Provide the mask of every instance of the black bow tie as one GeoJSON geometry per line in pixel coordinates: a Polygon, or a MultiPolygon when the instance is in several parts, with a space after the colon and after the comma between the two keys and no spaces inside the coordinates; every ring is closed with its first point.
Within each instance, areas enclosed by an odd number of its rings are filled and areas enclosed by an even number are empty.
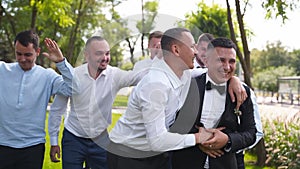
{"type": "Polygon", "coordinates": [[[215,85],[209,81],[206,83],[206,90],[216,89],[219,93],[221,95],[225,93],[225,86],[219,86],[215,85]]]}

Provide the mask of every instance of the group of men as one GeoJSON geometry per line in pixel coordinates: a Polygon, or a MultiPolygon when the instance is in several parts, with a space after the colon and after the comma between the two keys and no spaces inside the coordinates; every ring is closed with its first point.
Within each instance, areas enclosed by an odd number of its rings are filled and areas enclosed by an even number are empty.
{"type": "Polygon", "coordinates": [[[0,168],[42,168],[45,148],[45,129],[46,108],[51,95],[56,95],[49,114],[49,131],[51,144],[50,157],[53,162],[58,162],[61,154],[58,142],[58,133],[61,120],[64,114],[64,128],[62,142],[62,164],[64,169],[82,169],[84,162],[86,167],[94,169],[123,169],[147,168],[151,169],[208,168],[239,168],[236,159],[242,155],[242,150],[252,145],[262,136],[260,120],[254,110],[257,109],[255,99],[252,104],[253,91],[243,84],[235,77],[236,45],[228,38],[209,38],[205,36],[200,37],[196,45],[190,30],[182,28],[172,28],[163,33],[158,31],[150,33],[148,46],[151,58],[137,63],[132,71],[125,71],[109,65],[110,57],[110,48],[106,40],[99,36],[93,36],[87,40],[84,50],[86,63],[73,69],[64,58],[55,41],[47,38],[45,42],[49,53],[43,53],[46,57],[55,62],[62,76],[36,65],[35,61],[40,52],[38,44],[38,37],[33,31],[25,31],[18,34],[15,40],[15,54],[18,63],[9,63],[0,62],[0,80],[4,82],[0,86],[1,94],[0,107],[0,168]],[[111,123],[111,115],[112,105],[119,89],[127,86],[135,86],[129,98],[127,110],[118,121],[112,131],[108,133],[107,128],[111,123]],[[195,110],[183,109],[189,104],[188,100],[197,100],[195,110]],[[195,63],[199,63],[203,70],[197,73],[195,63]],[[179,131],[181,124],[187,125],[187,131],[179,131]],[[68,103],[70,108],[69,112],[65,114],[68,103]],[[245,98],[245,92],[250,97],[245,98]],[[193,115],[188,118],[184,115],[193,115]],[[187,124],[186,120],[192,121],[187,124]]]}

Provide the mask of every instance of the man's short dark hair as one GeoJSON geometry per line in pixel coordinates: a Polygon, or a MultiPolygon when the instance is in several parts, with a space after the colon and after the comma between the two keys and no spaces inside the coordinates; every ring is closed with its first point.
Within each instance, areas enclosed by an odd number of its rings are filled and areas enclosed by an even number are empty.
{"type": "Polygon", "coordinates": [[[17,34],[16,38],[15,36],[14,45],[15,45],[17,41],[21,44],[26,47],[31,43],[33,44],[33,47],[36,51],[39,47],[39,36],[32,30],[26,30],[24,31],[23,31],[17,34]]]}
{"type": "Polygon", "coordinates": [[[155,31],[151,33],[150,32],[149,38],[148,36],[149,41],[153,38],[162,38],[163,34],[163,32],[159,31],[155,31]]]}
{"type": "Polygon", "coordinates": [[[91,37],[87,40],[85,45],[85,49],[92,43],[90,42],[97,41],[101,41],[105,40],[103,37],[99,36],[93,36],[91,37]]]}
{"type": "Polygon", "coordinates": [[[237,50],[236,44],[230,39],[229,38],[219,37],[220,38],[216,38],[212,40],[209,44],[207,49],[211,49],[217,47],[230,48],[234,48],[234,50],[237,50]]]}
{"type": "Polygon", "coordinates": [[[191,32],[187,29],[183,28],[172,28],[168,30],[164,32],[164,33],[161,40],[161,47],[163,51],[163,54],[166,54],[166,51],[171,51],[171,46],[176,43],[178,43],[176,44],[182,43],[182,33],[185,32],[191,32]]]}

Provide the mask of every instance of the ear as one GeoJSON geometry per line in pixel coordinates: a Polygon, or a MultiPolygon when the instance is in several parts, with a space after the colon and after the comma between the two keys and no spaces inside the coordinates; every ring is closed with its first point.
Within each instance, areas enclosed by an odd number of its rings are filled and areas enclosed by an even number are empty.
{"type": "Polygon", "coordinates": [[[40,55],[41,49],[42,48],[38,48],[36,49],[37,57],[40,55]]]}
{"type": "Polygon", "coordinates": [[[173,44],[171,48],[172,52],[174,55],[179,56],[180,51],[180,47],[176,44],[173,44]]]}
{"type": "Polygon", "coordinates": [[[85,50],[84,49],[83,55],[84,53],[84,57],[86,60],[89,56],[88,52],[85,50]]]}

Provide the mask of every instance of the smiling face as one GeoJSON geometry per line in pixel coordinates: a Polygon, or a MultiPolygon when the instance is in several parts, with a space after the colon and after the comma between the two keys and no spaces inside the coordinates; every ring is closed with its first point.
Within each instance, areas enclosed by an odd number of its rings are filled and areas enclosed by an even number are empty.
{"type": "Polygon", "coordinates": [[[186,68],[192,69],[194,66],[193,61],[195,56],[198,52],[195,46],[195,42],[193,37],[191,33],[189,32],[183,32],[182,35],[182,42],[183,42],[180,46],[179,52],[179,56],[185,64],[188,67],[186,68]]]}
{"type": "Polygon", "coordinates": [[[207,47],[209,43],[208,41],[202,41],[198,43],[196,47],[197,47],[198,53],[196,56],[196,60],[198,61],[199,65],[202,65],[204,62],[205,55],[207,50],[207,47]]]}
{"type": "Polygon", "coordinates": [[[96,40],[94,40],[90,42],[88,46],[86,46],[85,52],[85,56],[87,61],[90,73],[93,74],[94,74],[96,71],[98,75],[104,70],[105,70],[110,61],[110,49],[109,45],[106,40],[100,40],[102,41],[96,40]]]}
{"type": "Polygon", "coordinates": [[[208,69],[208,74],[213,81],[218,84],[226,82],[234,75],[236,68],[236,51],[232,48],[218,47],[213,48],[215,49],[211,49],[207,52],[207,56],[205,60],[206,65],[208,69]]]}
{"type": "Polygon", "coordinates": [[[160,58],[161,56],[160,52],[161,50],[161,38],[158,38],[154,37],[149,40],[148,48],[150,52],[150,56],[152,60],[155,56],[156,56],[160,58]]]}
{"type": "Polygon", "coordinates": [[[27,71],[31,69],[35,64],[36,59],[38,56],[40,52],[40,48],[36,49],[34,48],[32,43],[29,43],[27,47],[22,45],[19,41],[16,41],[15,46],[15,53],[16,59],[20,66],[24,71],[27,71]]]}

